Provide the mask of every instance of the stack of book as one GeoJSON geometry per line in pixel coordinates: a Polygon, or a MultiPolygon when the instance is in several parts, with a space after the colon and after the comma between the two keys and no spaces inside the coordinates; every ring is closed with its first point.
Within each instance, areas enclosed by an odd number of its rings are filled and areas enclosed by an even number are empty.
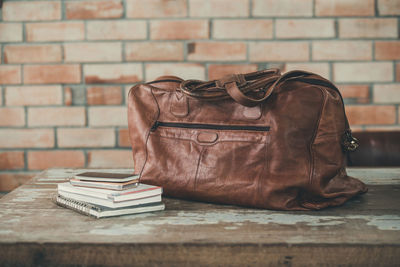
{"type": "Polygon", "coordinates": [[[99,218],[155,211],[164,210],[164,205],[161,198],[162,191],[161,187],[143,184],[139,183],[139,178],[137,175],[114,173],[86,172],[74,176],[70,181],[58,184],[58,194],[55,198],[55,202],[59,205],[79,212],[88,215],[99,218]]]}

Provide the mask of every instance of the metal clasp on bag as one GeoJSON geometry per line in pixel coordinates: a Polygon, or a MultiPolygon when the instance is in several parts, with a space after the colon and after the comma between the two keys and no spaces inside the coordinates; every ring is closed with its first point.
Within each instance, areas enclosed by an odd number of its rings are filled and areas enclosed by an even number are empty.
{"type": "Polygon", "coordinates": [[[342,147],[345,152],[351,152],[356,150],[359,146],[359,140],[352,136],[351,131],[347,130],[349,131],[346,131],[342,138],[342,147]]]}

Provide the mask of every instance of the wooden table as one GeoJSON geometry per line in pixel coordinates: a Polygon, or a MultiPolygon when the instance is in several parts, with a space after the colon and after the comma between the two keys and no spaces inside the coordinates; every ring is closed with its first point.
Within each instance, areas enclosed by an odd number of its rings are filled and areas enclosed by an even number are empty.
{"type": "Polygon", "coordinates": [[[73,174],[84,170],[54,169],[45,171],[4,197],[0,201],[0,266],[75,266],[79,265],[114,266],[304,266],[400,266],[400,168],[394,169],[352,169],[348,172],[356,177],[360,177],[369,185],[370,191],[365,195],[357,198],[341,207],[315,212],[283,212],[240,208],[232,206],[217,205],[164,198],[166,210],[162,212],[133,215],[102,219],[94,219],[57,206],[50,201],[51,195],[55,193],[56,184],[63,181],[73,174]]]}

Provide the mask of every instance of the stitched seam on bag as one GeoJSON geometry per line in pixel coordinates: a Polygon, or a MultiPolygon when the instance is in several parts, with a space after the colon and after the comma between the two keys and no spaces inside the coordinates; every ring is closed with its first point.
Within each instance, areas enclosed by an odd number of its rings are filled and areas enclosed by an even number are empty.
{"type": "Polygon", "coordinates": [[[315,171],[315,152],[313,148],[313,145],[315,141],[318,132],[324,109],[326,104],[327,98],[326,92],[321,88],[313,85],[314,86],[309,86],[312,87],[317,88],[321,91],[323,98],[323,100],[319,110],[319,113],[318,120],[314,129],[313,137],[312,138],[309,145],[310,157],[310,169],[309,182],[310,186],[313,183],[315,171]]]}
{"type": "MultiPolygon", "coordinates": [[[[268,150],[269,152],[268,146],[269,148],[271,138],[271,134],[269,134],[266,136],[265,145],[264,159],[265,163],[263,167],[260,175],[258,179],[259,179],[257,185],[258,190],[257,191],[257,198],[255,199],[261,199],[262,193],[264,186],[264,178],[265,170],[269,170],[269,164],[270,160],[268,156],[268,150]],[[268,169],[267,167],[268,165],[268,169]]],[[[269,120],[269,125],[270,123],[270,118],[269,120]]]]}
{"type": "Polygon", "coordinates": [[[197,164],[196,171],[194,179],[194,191],[196,190],[197,184],[197,180],[199,171],[200,163],[201,159],[206,148],[204,147],[203,146],[201,151],[200,151],[198,160],[197,164]]]}
{"type": "Polygon", "coordinates": [[[157,111],[156,115],[151,124],[151,125],[147,131],[146,135],[145,150],[145,155],[146,155],[144,164],[143,165],[142,169],[140,173],[140,178],[142,175],[143,171],[145,168],[148,158],[148,141],[150,136],[151,130],[152,125],[157,121],[160,114],[160,110],[159,105],[155,96],[153,92],[153,90],[150,86],[150,91],[153,98],[157,106],[157,111]]]}

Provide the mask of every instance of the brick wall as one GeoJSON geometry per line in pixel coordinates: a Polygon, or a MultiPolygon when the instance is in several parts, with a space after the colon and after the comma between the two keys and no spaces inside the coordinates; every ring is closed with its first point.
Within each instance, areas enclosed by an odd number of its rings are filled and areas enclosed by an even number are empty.
{"type": "Polygon", "coordinates": [[[400,0],[108,0],[98,1],[14,1],[6,0],[1,11],[0,34],[0,191],[11,190],[36,172],[49,167],[129,167],[133,167],[127,134],[126,109],[126,92],[134,83],[153,79],[164,74],[175,74],[185,78],[214,79],[231,72],[247,72],[269,67],[278,67],[285,71],[293,69],[310,70],[334,81],[340,88],[345,98],[350,122],[355,130],[400,130],[400,51],[399,28],[400,0]]]}

